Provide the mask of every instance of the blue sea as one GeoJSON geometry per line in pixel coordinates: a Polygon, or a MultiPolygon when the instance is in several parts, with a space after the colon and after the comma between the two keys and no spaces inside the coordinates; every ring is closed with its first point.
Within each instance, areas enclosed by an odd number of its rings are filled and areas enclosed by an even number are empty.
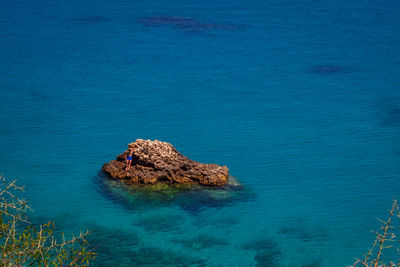
{"type": "Polygon", "coordinates": [[[37,224],[53,220],[60,231],[71,234],[90,229],[89,240],[98,254],[94,266],[347,266],[366,254],[375,238],[370,229],[380,230],[378,218],[386,219],[393,198],[400,198],[400,1],[382,1],[297,1],[293,0],[269,1],[150,0],[144,1],[113,0],[61,1],[2,0],[0,12],[0,173],[10,180],[18,179],[33,210],[31,220],[37,224]],[[166,200],[158,196],[138,197],[120,184],[112,182],[101,172],[101,167],[126,149],[127,144],[139,138],[170,142],[183,154],[196,161],[226,165],[245,190],[238,197],[198,203],[188,194],[177,201],[166,200]]]}

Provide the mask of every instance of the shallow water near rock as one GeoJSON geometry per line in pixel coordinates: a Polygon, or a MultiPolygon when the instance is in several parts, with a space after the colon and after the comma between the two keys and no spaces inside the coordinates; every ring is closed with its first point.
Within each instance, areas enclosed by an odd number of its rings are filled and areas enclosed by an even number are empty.
{"type": "Polygon", "coordinates": [[[251,201],[256,197],[255,193],[238,182],[235,177],[230,177],[227,185],[219,187],[214,187],[192,184],[173,184],[169,183],[147,184],[131,184],[129,181],[114,179],[103,173],[100,173],[94,180],[100,184],[99,190],[109,198],[120,202],[126,209],[145,209],[150,207],[177,206],[189,213],[196,213],[211,207],[218,208],[222,208],[226,206],[233,205],[237,202],[244,201],[251,201]]]}
{"type": "Polygon", "coordinates": [[[93,266],[161,266],[347,266],[367,252],[374,238],[370,230],[379,228],[378,218],[385,219],[393,197],[400,199],[400,122],[399,118],[400,96],[399,84],[400,70],[399,1],[256,1],[153,1],[27,1],[3,0],[0,12],[1,57],[0,62],[0,173],[25,185],[25,194],[33,209],[32,218],[35,224],[54,219],[59,231],[78,233],[84,229],[94,230],[89,239],[100,255],[93,266]],[[162,193],[158,189],[139,194],[98,174],[102,166],[126,149],[126,144],[138,138],[166,141],[172,144],[183,154],[196,161],[228,166],[231,174],[244,186],[242,191],[194,191],[162,193]]]}

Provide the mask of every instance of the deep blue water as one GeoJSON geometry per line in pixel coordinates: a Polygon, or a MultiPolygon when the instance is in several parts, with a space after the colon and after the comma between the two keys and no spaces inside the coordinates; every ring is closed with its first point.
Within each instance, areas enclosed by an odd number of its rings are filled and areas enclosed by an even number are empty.
{"type": "Polygon", "coordinates": [[[92,230],[91,243],[99,244],[97,266],[159,266],[346,266],[367,252],[374,238],[369,229],[378,229],[377,217],[385,218],[393,198],[400,198],[400,15],[399,1],[204,1],[121,1],[28,1],[2,0],[0,12],[0,173],[26,186],[26,196],[34,210],[33,221],[54,220],[60,229],[68,233],[88,229],[92,230]],[[111,185],[98,173],[103,163],[113,159],[137,138],[156,139],[172,143],[179,151],[195,160],[226,165],[249,192],[248,196],[219,205],[181,205],[193,201],[188,197],[179,202],[131,199],[123,189],[111,185]]]}

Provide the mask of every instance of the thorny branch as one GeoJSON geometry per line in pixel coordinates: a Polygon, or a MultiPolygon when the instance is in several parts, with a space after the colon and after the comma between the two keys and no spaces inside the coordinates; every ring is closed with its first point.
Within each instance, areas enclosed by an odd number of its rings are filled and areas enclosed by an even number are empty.
{"type": "Polygon", "coordinates": [[[23,191],[22,187],[17,186],[16,180],[8,182],[4,177],[0,176],[0,261],[0,266],[22,266],[29,265],[50,266],[48,265],[61,266],[65,265],[74,266],[87,266],[91,260],[93,260],[96,254],[89,250],[85,250],[88,244],[85,238],[89,234],[89,230],[85,232],[66,240],[62,233],[62,241],[59,243],[54,235],[54,224],[49,222],[40,226],[38,230],[31,226],[27,218],[26,213],[30,209],[25,200],[19,196],[23,191]]]}
{"type": "Polygon", "coordinates": [[[382,232],[374,231],[376,237],[370,249],[363,259],[356,259],[355,263],[351,266],[355,267],[359,266],[368,267],[389,267],[400,266],[400,264],[398,263],[391,262],[387,264],[381,261],[384,249],[392,247],[387,245],[386,246],[387,242],[395,241],[396,235],[392,232],[393,226],[392,227],[393,222],[393,218],[397,218],[400,219],[400,211],[399,206],[397,200],[393,200],[392,206],[389,212],[388,220],[383,220],[377,219],[382,223],[381,228],[382,232]]]}

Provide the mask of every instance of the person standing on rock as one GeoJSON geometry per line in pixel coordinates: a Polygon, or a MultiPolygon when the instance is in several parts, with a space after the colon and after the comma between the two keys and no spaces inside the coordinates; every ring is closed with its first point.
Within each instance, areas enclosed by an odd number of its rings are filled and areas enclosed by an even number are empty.
{"type": "Polygon", "coordinates": [[[131,165],[132,161],[133,149],[129,149],[128,152],[127,156],[126,157],[126,161],[127,165],[125,170],[130,170],[131,165]]]}

